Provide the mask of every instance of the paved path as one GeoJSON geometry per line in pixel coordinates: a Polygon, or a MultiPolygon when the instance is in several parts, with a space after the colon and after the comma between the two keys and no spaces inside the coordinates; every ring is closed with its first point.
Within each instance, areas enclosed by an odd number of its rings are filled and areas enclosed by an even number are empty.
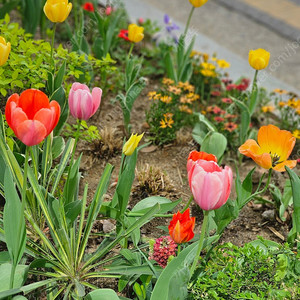
{"type": "MultiPolygon", "coordinates": [[[[262,8],[254,7],[254,1],[261,2],[270,1],[275,2],[284,0],[210,0],[202,7],[196,9],[191,22],[191,27],[197,36],[196,47],[200,50],[212,53],[216,52],[220,58],[224,58],[231,62],[232,66],[230,72],[233,77],[238,78],[241,74],[252,78],[253,72],[247,62],[249,49],[264,48],[271,52],[271,58],[269,67],[267,71],[267,77],[261,84],[269,89],[280,88],[295,91],[300,90],[300,48],[293,38],[289,38],[260,22],[255,17],[246,16],[251,8],[261,13],[260,18],[270,16],[265,13],[262,8]],[[231,7],[221,2],[237,3],[247,6],[243,13],[236,7],[231,7]]],[[[125,2],[131,16],[135,21],[137,17],[150,18],[153,20],[158,20],[162,25],[162,20],[164,13],[168,13],[183,29],[191,7],[189,0],[127,0],[125,2]]],[[[295,1],[283,1],[298,8],[299,8],[295,1]]],[[[299,43],[300,41],[300,30],[294,28],[299,34],[299,43]]],[[[275,11],[275,6],[271,8],[275,11]]],[[[283,22],[281,19],[276,21],[283,22]]]]}

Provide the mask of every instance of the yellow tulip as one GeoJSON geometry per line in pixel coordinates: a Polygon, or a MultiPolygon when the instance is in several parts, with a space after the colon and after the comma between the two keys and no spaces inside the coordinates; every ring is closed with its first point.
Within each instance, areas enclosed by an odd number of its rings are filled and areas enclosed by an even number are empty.
{"type": "Polygon", "coordinates": [[[191,4],[195,7],[200,7],[204,5],[208,0],[189,0],[191,4]]]}
{"type": "Polygon", "coordinates": [[[8,41],[7,44],[4,38],[0,36],[0,66],[4,65],[8,59],[9,54],[10,54],[11,49],[11,45],[8,41]]]}
{"type": "Polygon", "coordinates": [[[128,28],[128,37],[129,41],[136,43],[140,42],[144,37],[143,31],[144,33],[144,28],[136,25],[137,24],[130,24],[128,28]]]}
{"type": "Polygon", "coordinates": [[[132,134],[128,141],[124,144],[123,149],[123,153],[127,156],[128,156],[132,155],[134,151],[138,145],[144,134],[144,133],[140,135],[135,134],[135,135],[132,134]]]}
{"type": "Polygon", "coordinates": [[[65,21],[69,14],[72,8],[72,3],[68,3],[68,0],[47,0],[45,5],[44,6],[44,12],[47,17],[51,22],[56,23],[60,23],[65,21]]]}
{"type": "Polygon", "coordinates": [[[260,48],[261,49],[251,50],[249,52],[249,62],[250,66],[256,70],[258,70],[265,69],[268,65],[270,57],[270,53],[269,52],[265,50],[260,48]]]}

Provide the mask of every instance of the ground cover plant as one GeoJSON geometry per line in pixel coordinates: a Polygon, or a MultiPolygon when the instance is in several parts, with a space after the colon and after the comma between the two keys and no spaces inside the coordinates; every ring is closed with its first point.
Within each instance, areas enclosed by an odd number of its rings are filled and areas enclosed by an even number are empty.
{"type": "MultiPolygon", "coordinates": [[[[49,0],[32,10],[33,0],[20,1],[2,1],[0,26],[0,108],[0,299],[136,299],[140,300],[179,299],[295,299],[299,296],[300,180],[297,173],[299,128],[299,101],[296,95],[280,90],[269,93],[256,85],[259,71],[267,68],[271,54],[263,49],[249,50],[249,68],[253,68],[253,81],[243,77],[235,83],[224,73],[230,63],[213,55],[193,50],[194,39],[186,39],[194,9],[200,9],[208,0],[189,0],[191,9],[183,35],[177,36],[178,27],[168,15],[164,15],[165,28],[159,34],[156,23],[141,19],[129,25],[123,3],[115,3],[102,7],[95,1],[89,2],[61,0],[49,0]],[[248,240],[233,239],[232,228],[255,214],[253,224],[259,225],[248,240]],[[258,222],[257,211],[267,217],[258,222]],[[255,238],[259,230],[265,237],[255,238]],[[42,39],[35,39],[33,35],[40,33],[42,39]],[[20,15],[24,29],[17,22],[20,15]],[[35,21],[29,24],[28,17],[35,21]]],[[[252,232],[248,224],[243,233],[252,232]]]]}

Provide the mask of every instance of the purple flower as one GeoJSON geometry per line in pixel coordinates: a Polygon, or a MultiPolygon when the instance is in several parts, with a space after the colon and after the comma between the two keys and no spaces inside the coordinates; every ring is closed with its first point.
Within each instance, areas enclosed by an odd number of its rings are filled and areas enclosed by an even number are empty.
{"type": "Polygon", "coordinates": [[[164,22],[166,25],[166,30],[170,33],[172,33],[172,31],[177,30],[181,29],[180,28],[177,24],[173,23],[173,22],[169,16],[170,15],[165,14],[164,17],[164,22]]]}

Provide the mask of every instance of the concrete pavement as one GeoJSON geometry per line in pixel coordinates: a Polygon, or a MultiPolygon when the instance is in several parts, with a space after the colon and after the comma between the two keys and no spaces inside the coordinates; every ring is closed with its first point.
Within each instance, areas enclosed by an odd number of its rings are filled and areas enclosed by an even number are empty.
{"type": "MultiPolygon", "coordinates": [[[[243,75],[252,79],[253,75],[253,71],[249,66],[247,61],[248,57],[249,49],[264,48],[272,53],[269,68],[262,75],[261,85],[271,90],[277,88],[285,89],[296,92],[300,89],[300,53],[299,49],[300,35],[299,29],[299,40],[286,37],[253,18],[247,16],[236,9],[225,5],[221,3],[223,0],[210,0],[203,6],[196,9],[191,22],[191,33],[196,35],[196,41],[195,48],[201,51],[205,51],[211,54],[216,52],[219,58],[223,58],[229,61],[231,65],[229,72],[232,77],[236,79],[243,75]]],[[[126,0],[125,4],[133,21],[140,17],[156,20],[163,25],[163,16],[166,12],[183,29],[191,8],[191,6],[188,0],[174,0],[170,1],[164,0],[126,0]]],[[[238,1],[250,8],[248,0],[224,0],[229,2],[234,1],[238,1]]],[[[262,16],[268,16],[265,12],[261,10],[262,16]]],[[[292,3],[297,6],[297,2],[287,1],[292,3]]],[[[253,8],[258,12],[258,7],[253,8]]]]}

